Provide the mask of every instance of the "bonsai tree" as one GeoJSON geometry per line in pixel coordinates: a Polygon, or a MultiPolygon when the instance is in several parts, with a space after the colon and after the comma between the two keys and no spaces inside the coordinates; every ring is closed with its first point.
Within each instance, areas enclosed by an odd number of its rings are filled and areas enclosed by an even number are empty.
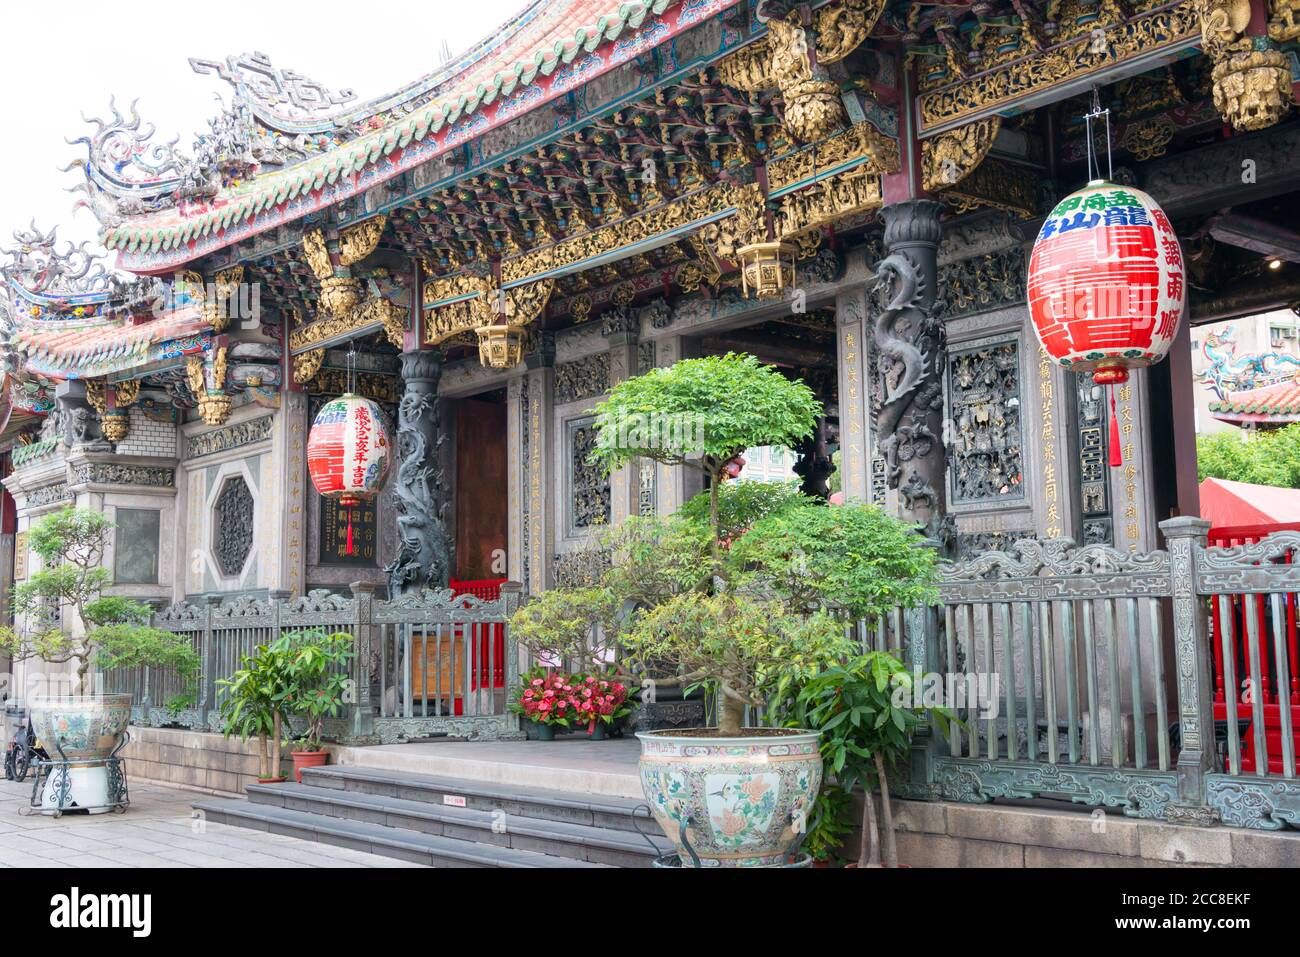
{"type": "Polygon", "coordinates": [[[30,528],[30,545],[41,560],[41,568],[14,587],[13,610],[21,622],[18,628],[0,628],[0,650],[16,661],[39,659],[51,664],[74,663],[78,689],[85,692],[91,668],[109,669],[144,665],[174,669],[184,690],[168,707],[183,707],[191,698],[201,662],[188,637],[149,627],[150,607],[122,596],[103,594],[114,582],[103,561],[108,536],[114,526],[101,512],[69,506],[46,516],[30,528]],[[69,621],[64,610],[75,611],[75,621],[69,621]]]}
{"type": "Polygon", "coordinates": [[[611,472],[641,458],[698,470],[708,483],[708,526],[712,534],[710,547],[716,574],[719,569],[724,536],[719,513],[719,490],[734,461],[748,448],[769,445],[792,445],[812,434],[821,406],[805,383],[789,380],[773,367],[762,364],[753,356],[730,353],[724,356],[689,359],[621,382],[597,408],[598,441],[591,458],[611,472]]]}
{"type": "Polygon", "coordinates": [[[325,718],[339,715],[345,706],[351,680],[347,666],[354,656],[352,635],[345,633],[306,633],[285,635],[271,645],[275,654],[283,655],[285,687],[281,695],[282,704],[288,713],[306,720],[305,730],[298,739],[299,751],[321,751],[325,718]]]}
{"type": "Polygon", "coordinates": [[[692,591],[683,593],[640,614],[622,638],[627,655],[636,662],[669,661],[680,667],[680,674],[669,680],[654,679],[653,684],[706,685],[716,692],[718,704],[718,734],[725,737],[740,736],[746,708],[765,709],[769,706],[768,692],[805,668],[810,673],[852,651],[843,623],[830,614],[791,615],[778,602],[757,600],[729,591],[714,594],[692,591]]]}
{"type": "Polygon", "coordinates": [[[945,730],[954,716],[946,709],[926,709],[916,704],[912,676],[896,655],[875,650],[829,668],[806,680],[798,691],[793,722],[799,726],[821,730],[820,747],[827,771],[835,776],[835,784],[847,792],[860,784],[865,790],[859,867],[881,866],[881,833],[875,818],[873,784],[880,788],[883,819],[884,866],[896,868],[898,861],[887,773],[907,758],[914,730],[931,716],[945,730]]]}

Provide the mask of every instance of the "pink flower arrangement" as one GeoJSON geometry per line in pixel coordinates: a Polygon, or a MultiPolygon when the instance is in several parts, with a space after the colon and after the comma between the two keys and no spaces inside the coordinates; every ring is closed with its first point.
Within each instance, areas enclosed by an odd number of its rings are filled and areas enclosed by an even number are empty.
{"type": "Polygon", "coordinates": [[[538,668],[522,676],[518,697],[511,703],[511,709],[528,720],[565,727],[583,727],[590,733],[598,722],[610,725],[631,712],[627,704],[628,690],[625,685],[609,676],[593,674],[566,674],[538,668]]]}

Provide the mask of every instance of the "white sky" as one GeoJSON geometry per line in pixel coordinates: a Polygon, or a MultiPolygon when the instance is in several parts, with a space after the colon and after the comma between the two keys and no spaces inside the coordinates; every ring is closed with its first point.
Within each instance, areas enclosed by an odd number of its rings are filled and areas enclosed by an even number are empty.
{"type": "Polygon", "coordinates": [[[264,52],[279,69],[292,69],[335,89],[352,88],[360,101],[387,93],[437,68],[444,39],[455,56],[488,36],[527,5],[528,0],[429,0],[423,3],[371,0],[367,3],[320,0],[307,5],[279,0],[221,0],[183,5],[173,0],[137,0],[107,5],[86,0],[47,0],[41,3],[7,3],[4,12],[5,54],[0,59],[0,128],[7,134],[0,158],[0,246],[11,246],[13,229],[27,226],[33,216],[44,231],[57,222],[60,240],[89,240],[96,249],[97,222],[88,210],[71,211],[80,195],[64,192],[80,180],[80,172],[61,172],[61,167],[85,154],[85,148],[64,143],[93,129],[80,115],[108,117],[110,95],[124,114],[135,98],[142,118],[158,127],[154,141],[167,142],[179,133],[184,152],[218,109],[214,93],[229,98],[230,87],[217,77],[192,73],[189,56],[221,61],[229,54],[264,52]]]}

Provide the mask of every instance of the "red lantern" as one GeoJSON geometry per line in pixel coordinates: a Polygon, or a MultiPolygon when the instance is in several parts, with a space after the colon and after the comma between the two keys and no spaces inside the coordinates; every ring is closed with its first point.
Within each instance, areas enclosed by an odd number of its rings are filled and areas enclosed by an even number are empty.
{"type": "MultiPolygon", "coordinates": [[[[1094,381],[1105,386],[1128,381],[1130,368],[1154,365],[1166,356],[1181,320],[1186,298],[1185,276],[1181,248],[1170,220],[1150,196],[1135,188],[1095,180],[1060,202],[1051,212],[1040,231],[1029,262],[1028,295],[1031,318],[1043,349],[1063,366],[1077,372],[1092,372],[1094,381]]],[[[1112,393],[1110,428],[1110,465],[1121,466],[1120,440],[1112,393]]]]}
{"type": "Polygon", "coordinates": [[[1035,243],[1029,266],[1028,294],[1031,319],[1044,350],[1064,366],[1078,372],[1091,372],[1099,385],[1127,382],[1128,369],[1156,364],[1167,354],[1182,317],[1186,295],[1184,266],[1178,239],[1168,218],[1150,196],[1137,189],[1097,180],[1060,202],[1046,220],[1035,243]]]}
{"type": "Polygon", "coordinates": [[[327,403],[319,412],[310,431],[307,447],[308,470],[313,484],[321,496],[337,501],[348,510],[346,554],[354,554],[352,508],[375,496],[381,489],[392,463],[392,445],[383,415],[376,404],[368,399],[349,393],[327,403]]]}

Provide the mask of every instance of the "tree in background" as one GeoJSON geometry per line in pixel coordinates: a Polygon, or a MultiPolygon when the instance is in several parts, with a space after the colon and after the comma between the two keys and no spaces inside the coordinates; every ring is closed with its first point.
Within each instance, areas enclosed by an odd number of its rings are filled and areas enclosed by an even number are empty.
{"type": "Polygon", "coordinates": [[[1277,430],[1248,433],[1244,439],[1237,431],[1197,436],[1198,479],[1210,478],[1287,488],[1300,488],[1300,422],[1277,430]]]}
{"type": "Polygon", "coordinates": [[[146,666],[174,669],[184,690],[168,707],[179,708],[188,704],[201,663],[188,637],[149,627],[150,607],[126,597],[103,594],[113,584],[111,571],[104,567],[104,554],[112,524],[101,512],[69,506],[45,516],[30,528],[30,545],[41,561],[41,568],[13,588],[13,610],[20,620],[19,628],[0,628],[0,651],[18,661],[37,659],[51,664],[74,663],[80,693],[91,690],[86,680],[93,666],[104,670],[146,666]],[[70,608],[82,626],[79,633],[63,614],[70,608]]]}

